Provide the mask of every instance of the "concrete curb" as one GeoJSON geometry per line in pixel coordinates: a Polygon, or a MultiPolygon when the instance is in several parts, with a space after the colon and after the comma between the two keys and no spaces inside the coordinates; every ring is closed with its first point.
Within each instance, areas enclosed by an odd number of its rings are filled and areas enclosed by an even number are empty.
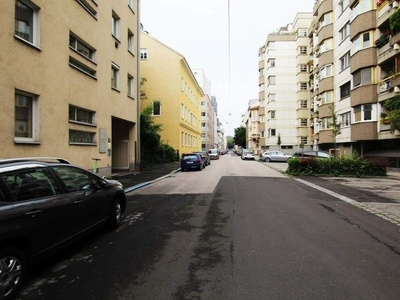
{"type": "Polygon", "coordinates": [[[161,180],[171,176],[176,173],[180,171],[181,169],[179,168],[175,170],[166,175],[160,177],[150,181],[141,183],[128,188],[124,189],[125,193],[128,193],[143,187],[161,180]]]}

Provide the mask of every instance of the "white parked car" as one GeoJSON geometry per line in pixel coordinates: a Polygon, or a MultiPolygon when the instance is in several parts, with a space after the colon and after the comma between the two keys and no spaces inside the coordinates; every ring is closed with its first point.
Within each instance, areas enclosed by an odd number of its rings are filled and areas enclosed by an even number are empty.
{"type": "Polygon", "coordinates": [[[247,149],[243,149],[243,151],[241,157],[242,160],[253,160],[255,159],[254,155],[251,150],[247,149]]]}
{"type": "Polygon", "coordinates": [[[267,151],[261,154],[261,159],[266,162],[278,161],[285,162],[292,156],[285,153],[281,151],[267,151]]]}

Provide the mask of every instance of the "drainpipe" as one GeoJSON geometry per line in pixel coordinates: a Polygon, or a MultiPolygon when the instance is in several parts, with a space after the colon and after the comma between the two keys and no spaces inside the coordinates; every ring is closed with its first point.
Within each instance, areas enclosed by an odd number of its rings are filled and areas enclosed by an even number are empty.
{"type": "Polygon", "coordinates": [[[137,52],[136,50],[137,56],[137,79],[138,85],[136,90],[137,92],[136,98],[137,100],[137,122],[136,126],[137,132],[136,155],[136,171],[140,173],[141,157],[141,153],[140,124],[140,117],[141,113],[140,102],[141,101],[140,96],[140,80],[141,82],[140,73],[140,41],[141,23],[140,18],[141,14],[140,5],[140,0],[137,0],[137,52]]]}

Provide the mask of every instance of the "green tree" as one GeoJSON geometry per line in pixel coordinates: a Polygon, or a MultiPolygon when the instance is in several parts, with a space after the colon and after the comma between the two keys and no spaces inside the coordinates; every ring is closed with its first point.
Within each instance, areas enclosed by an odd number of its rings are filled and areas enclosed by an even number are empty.
{"type": "Polygon", "coordinates": [[[234,147],[235,142],[234,144],[234,138],[229,136],[228,138],[227,136],[227,145],[228,149],[233,149],[234,147]]]}
{"type": "Polygon", "coordinates": [[[234,144],[239,146],[243,148],[247,147],[246,146],[246,128],[242,126],[238,128],[235,128],[235,132],[233,140],[234,140],[234,144]]]}

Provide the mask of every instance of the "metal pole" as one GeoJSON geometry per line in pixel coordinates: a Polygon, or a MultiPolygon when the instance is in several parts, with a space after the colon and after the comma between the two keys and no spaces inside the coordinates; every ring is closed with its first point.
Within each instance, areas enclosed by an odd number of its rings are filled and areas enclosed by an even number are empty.
{"type": "Polygon", "coordinates": [[[140,100],[141,102],[140,95],[140,91],[141,87],[140,82],[141,82],[140,73],[140,43],[141,23],[140,19],[141,15],[140,4],[140,0],[137,0],[137,52],[136,50],[137,58],[137,84],[138,82],[137,89],[137,97],[136,95],[137,103],[137,122],[136,126],[137,132],[136,157],[136,171],[140,172],[141,158],[141,152],[140,125],[140,119],[141,111],[140,100]]]}

